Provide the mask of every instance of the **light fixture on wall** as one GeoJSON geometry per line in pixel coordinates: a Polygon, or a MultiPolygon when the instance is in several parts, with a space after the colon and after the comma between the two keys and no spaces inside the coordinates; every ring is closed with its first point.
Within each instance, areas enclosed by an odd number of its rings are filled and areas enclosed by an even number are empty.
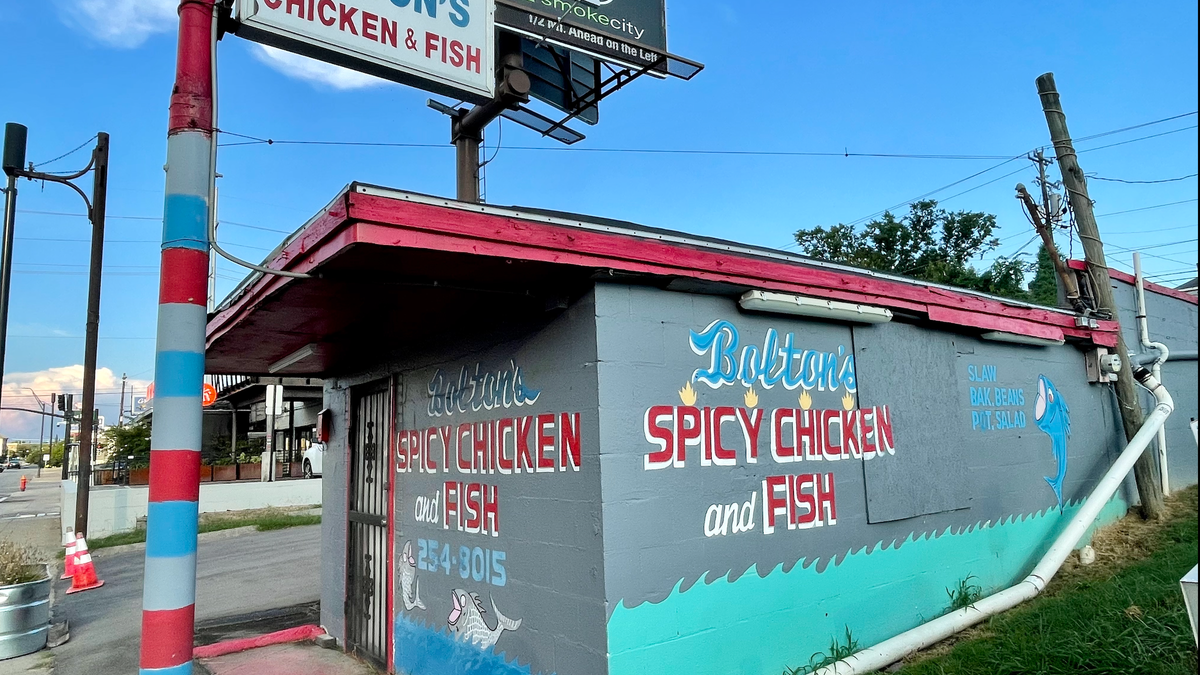
{"type": "Polygon", "coordinates": [[[1036,346],[1058,346],[1064,344],[1064,339],[1056,339],[1044,338],[1000,331],[991,331],[980,334],[980,337],[986,340],[1036,346]]]}
{"type": "Polygon", "coordinates": [[[752,290],[743,294],[739,300],[740,307],[747,311],[787,314],[855,323],[864,323],[873,324],[890,322],[893,316],[892,312],[886,308],[766,291],[752,290]]]}
{"type": "Polygon", "coordinates": [[[291,354],[268,366],[268,372],[273,374],[288,368],[314,355],[317,347],[316,343],[311,343],[297,350],[291,354]]]}

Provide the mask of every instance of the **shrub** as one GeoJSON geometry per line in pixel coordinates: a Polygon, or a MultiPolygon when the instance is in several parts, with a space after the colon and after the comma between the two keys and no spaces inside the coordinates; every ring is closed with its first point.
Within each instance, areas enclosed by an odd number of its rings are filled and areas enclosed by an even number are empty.
{"type": "Polygon", "coordinates": [[[45,569],[40,563],[32,550],[10,541],[0,541],[0,586],[4,586],[30,582],[44,578],[46,574],[45,569]]]}

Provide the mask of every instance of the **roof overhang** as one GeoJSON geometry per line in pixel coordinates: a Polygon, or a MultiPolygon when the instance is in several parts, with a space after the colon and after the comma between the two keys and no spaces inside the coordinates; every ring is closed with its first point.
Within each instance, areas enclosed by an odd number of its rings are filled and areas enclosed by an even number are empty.
{"type": "Polygon", "coordinates": [[[1051,340],[1070,340],[1115,347],[1118,324],[1102,320],[1097,328],[1079,327],[1072,313],[822,262],[783,252],[616,222],[556,213],[470,204],[354,183],[280,247],[265,263],[266,267],[314,275],[300,279],[254,273],[211,315],[207,332],[207,373],[317,376],[368,363],[381,349],[391,352],[430,345],[454,331],[472,331],[489,322],[532,319],[563,306],[600,279],[652,284],[665,288],[734,296],[752,288],[886,307],[900,314],[979,331],[1000,331],[1051,340]]]}

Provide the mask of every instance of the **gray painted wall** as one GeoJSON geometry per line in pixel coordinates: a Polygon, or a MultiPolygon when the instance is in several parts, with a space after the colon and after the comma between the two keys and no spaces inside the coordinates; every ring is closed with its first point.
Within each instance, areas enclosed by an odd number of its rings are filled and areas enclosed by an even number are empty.
{"type": "MultiPolygon", "coordinates": [[[[1171,489],[1176,490],[1198,482],[1196,444],[1188,421],[1197,418],[1197,361],[1185,361],[1169,361],[1163,367],[1163,382],[1175,400],[1176,410],[1166,423],[1168,456],[1168,470],[1171,489]]],[[[1196,351],[1198,343],[1198,310],[1196,304],[1147,290],[1146,295],[1148,332],[1151,340],[1164,343],[1173,351],[1196,351]]],[[[1120,281],[1113,281],[1114,295],[1118,303],[1123,334],[1130,349],[1136,353],[1148,352],[1140,347],[1136,321],[1136,296],[1134,286],[1120,281]]],[[[1148,394],[1143,396],[1143,408],[1150,409],[1154,401],[1148,394]]],[[[1157,442],[1151,448],[1157,461],[1157,442]]]]}
{"type": "MultiPolygon", "coordinates": [[[[496,659],[519,660],[521,671],[590,675],[607,673],[600,492],[594,300],[589,294],[561,313],[532,324],[513,323],[460,338],[451,335],[433,352],[382,356],[377,368],[333,379],[343,406],[345,388],[389,375],[399,376],[396,453],[403,453],[416,432],[448,426],[451,448],[449,468],[439,436],[430,442],[436,473],[424,470],[407,455],[397,462],[395,501],[395,608],[398,619],[397,665],[405,663],[403,650],[447,653],[448,622],[458,590],[477,595],[488,630],[498,626],[494,609],[521,626],[502,632],[486,660],[475,647],[453,649],[457,666],[475,673],[510,672],[496,659]],[[473,435],[499,435],[496,427],[483,424],[503,419],[528,424],[526,435],[535,464],[539,430],[554,440],[543,456],[554,465],[551,471],[504,473],[496,466],[483,473],[464,472],[457,464],[458,434],[467,429],[465,460],[472,457],[473,435]],[[461,531],[446,519],[447,482],[493,486],[499,491],[499,533],[461,531]],[[484,397],[481,383],[467,384],[461,410],[454,402],[445,413],[445,392],[459,383],[460,372],[475,373],[477,365],[481,374],[498,374],[507,383],[517,367],[527,396],[536,400],[515,404],[515,388],[501,386],[497,402],[484,397]],[[563,462],[562,412],[578,431],[580,466],[575,470],[569,449],[563,462]],[[406,607],[401,567],[406,546],[412,557],[411,608],[406,607]],[[553,426],[540,427],[539,415],[553,414],[553,426]],[[422,607],[414,605],[418,590],[422,607]],[[442,409],[430,406],[435,397],[442,409]],[[464,566],[464,546],[470,559],[464,566]]],[[[339,472],[337,480],[328,480],[327,500],[344,505],[339,516],[327,511],[326,530],[340,533],[336,550],[327,550],[323,614],[340,613],[343,588],[331,582],[333,573],[343,580],[345,475],[339,472]]],[[[514,460],[516,432],[505,429],[505,456],[514,460]]],[[[344,454],[344,430],[333,439],[344,454]]]]}
{"type": "MultiPolygon", "coordinates": [[[[1083,498],[1118,453],[1110,387],[1086,384],[1082,353],[1073,347],[1039,348],[989,342],[899,323],[862,327],[741,312],[733,299],[603,284],[596,289],[597,306],[606,573],[609,609],[663,601],[679,581],[684,592],[702,578],[708,583],[728,574],[730,582],[753,569],[762,576],[780,566],[787,571],[802,557],[822,569],[850,551],[902,543],[910,536],[962,530],[987,522],[1057,508],[1057,499],[1043,477],[1055,475],[1057,465],[1049,436],[1037,428],[1033,415],[1040,375],[1046,375],[1070,406],[1073,425],[1062,497],[1068,503],[1083,498]],[[734,323],[741,339],[736,354],[749,344],[761,351],[769,329],[796,335],[796,348],[859,356],[855,385],[858,410],[888,406],[894,429],[894,453],[868,460],[850,459],[779,464],[771,458],[771,410],[798,407],[803,388],[753,386],[764,414],[757,463],[744,462],[744,442],[731,422],[724,438],[739,456],[735,466],[702,466],[698,449],[690,446],[683,468],[645,469],[646,455],[658,449],[647,433],[646,416],[652,406],[682,407],[680,391],[698,369],[708,369],[712,354],[699,354],[690,346],[691,332],[703,330],[718,319],[734,323]],[[763,532],[762,481],[771,475],[829,471],[835,477],[836,523],[801,531],[763,532]],[[705,519],[711,505],[745,504],[757,495],[755,531],[706,536],[705,519]],[[1002,403],[993,398],[972,406],[970,387],[1023,392],[1002,403]],[[872,499],[882,511],[880,522],[868,517],[872,499]],[[986,426],[972,415],[991,412],[986,426]],[[1013,426],[1001,429],[1000,419],[1014,420],[1013,426]],[[987,370],[986,382],[969,381],[987,370]]],[[[746,386],[739,382],[714,389],[697,382],[698,407],[725,405],[745,408],[746,386]]],[[[811,408],[842,410],[844,383],[839,389],[813,387],[811,408]]]]}

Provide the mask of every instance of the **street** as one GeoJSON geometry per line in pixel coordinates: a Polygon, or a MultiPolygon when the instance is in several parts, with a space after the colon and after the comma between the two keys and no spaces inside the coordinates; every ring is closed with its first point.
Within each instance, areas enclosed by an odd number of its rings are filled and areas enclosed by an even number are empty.
{"type": "MultiPolygon", "coordinates": [[[[235,622],[240,628],[260,618],[264,623],[298,621],[314,624],[315,604],[319,598],[320,525],[266,532],[232,533],[220,532],[200,536],[197,567],[197,634],[205,641],[228,639],[230,630],[222,625],[235,622]]],[[[55,674],[88,675],[137,672],[139,655],[144,545],[95,550],[93,557],[103,587],[68,597],[69,580],[57,581],[54,597],[54,620],[70,622],[70,641],[52,650],[55,674]]],[[[0,536],[35,548],[51,561],[59,550],[59,486],[56,472],[46,469],[38,480],[36,468],[0,472],[0,536]],[[26,492],[20,492],[19,483],[22,474],[29,476],[26,492]]],[[[24,658],[30,664],[43,662],[47,651],[24,658]]]]}
{"type": "MultiPolygon", "coordinates": [[[[254,533],[200,542],[197,566],[197,623],[313,602],[319,599],[320,525],[262,533],[254,533]]],[[[144,549],[140,547],[111,554],[102,549],[93,554],[98,575],[105,583],[104,587],[66,597],[69,581],[58,582],[59,600],[58,616],[70,620],[71,640],[55,650],[55,673],[63,675],[95,675],[99,673],[132,673],[138,670],[144,549]]]]}
{"type": "Polygon", "coordinates": [[[57,470],[43,470],[41,479],[36,478],[38,471],[36,467],[20,469],[9,469],[0,474],[0,538],[14,541],[37,548],[47,559],[58,553],[60,541],[59,528],[59,486],[57,470]],[[22,474],[28,477],[26,492],[20,492],[19,485],[22,474]]]}

